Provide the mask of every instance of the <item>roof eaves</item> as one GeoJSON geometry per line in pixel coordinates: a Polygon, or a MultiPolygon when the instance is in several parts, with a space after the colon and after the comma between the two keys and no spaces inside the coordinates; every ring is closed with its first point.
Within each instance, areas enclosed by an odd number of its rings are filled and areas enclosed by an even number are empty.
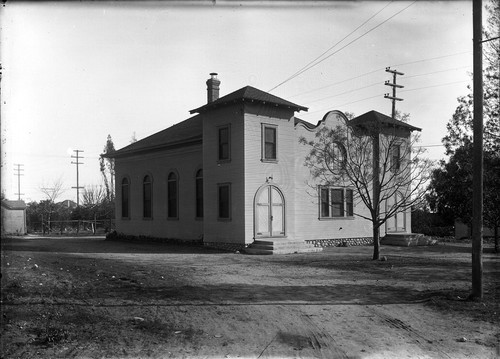
{"type": "Polygon", "coordinates": [[[21,200],[19,201],[6,200],[2,200],[1,203],[2,206],[8,209],[13,210],[23,210],[27,207],[25,202],[21,200]]]}
{"type": "Polygon", "coordinates": [[[127,150],[119,150],[110,154],[101,154],[101,157],[108,158],[121,158],[151,152],[155,152],[163,150],[168,150],[190,146],[202,143],[202,136],[198,135],[179,141],[166,143],[133,149],[127,150]]]}

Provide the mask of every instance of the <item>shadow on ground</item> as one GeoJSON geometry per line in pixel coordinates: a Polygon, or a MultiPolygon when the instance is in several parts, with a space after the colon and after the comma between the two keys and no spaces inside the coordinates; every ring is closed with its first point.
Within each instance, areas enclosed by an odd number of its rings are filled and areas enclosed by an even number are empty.
{"type": "Polygon", "coordinates": [[[121,241],[115,240],[106,240],[104,236],[98,237],[36,237],[27,236],[25,237],[7,237],[1,239],[1,244],[2,250],[19,251],[50,252],[73,253],[133,253],[137,254],[176,253],[211,254],[228,252],[210,248],[196,244],[190,245],[186,244],[166,243],[121,241]]]}

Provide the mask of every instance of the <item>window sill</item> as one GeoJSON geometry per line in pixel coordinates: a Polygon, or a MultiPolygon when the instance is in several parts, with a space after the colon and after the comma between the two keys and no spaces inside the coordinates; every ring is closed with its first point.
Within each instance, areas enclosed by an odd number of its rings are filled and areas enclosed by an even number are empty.
{"type": "Polygon", "coordinates": [[[277,164],[279,161],[276,159],[261,159],[261,162],[266,163],[272,163],[277,164]]]}
{"type": "Polygon", "coordinates": [[[204,219],[204,217],[195,217],[195,221],[203,221],[204,219]]]}
{"type": "Polygon", "coordinates": [[[143,217],[143,220],[148,221],[152,221],[153,219],[153,217],[143,217]]]}
{"type": "Polygon", "coordinates": [[[321,221],[342,220],[353,220],[356,218],[353,216],[348,216],[344,217],[320,217],[317,219],[321,221]]]}
{"type": "Polygon", "coordinates": [[[128,221],[132,219],[129,217],[121,217],[121,220],[128,221]]]}
{"type": "Polygon", "coordinates": [[[262,239],[271,238],[271,239],[275,238],[284,239],[288,238],[287,235],[276,235],[272,236],[268,235],[260,235],[258,234],[254,236],[254,239],[262,239]]]}
{"type": "Polygon", "coordinates": [[[217,221],[222,222],[231,222],[232,219],[230,218],[217,218],[217,221]]]}
{"type": "Polygon", "coordinates": [[[167,217],[167,220],[170,221],[178,221],[179,219],[179,217],[167,217]]]}
{"type": "Polygon", "coordinates": [[[217,160],[217,163],[218,165],[231,163],[231,159],[228,159],[224,160],[217,160]]]}

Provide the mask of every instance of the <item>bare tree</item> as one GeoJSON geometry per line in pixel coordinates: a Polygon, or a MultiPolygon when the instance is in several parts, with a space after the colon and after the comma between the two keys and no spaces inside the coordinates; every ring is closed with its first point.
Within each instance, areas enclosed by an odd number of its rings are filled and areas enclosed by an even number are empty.
{"type": "Polygon", "coordinates": [[[107,196],[105,189],[101,186],[91,185],[93,186],[86,186],[83,191],[82,198],[83,196],[83,206],[88,207],[99,205],[106,199],[106,194],[107,196]]]}
{"type": "Polygon", "coordinates": [[[61,177],[60,177],[52,182],[52,184],[48,185],[44,184],[40,187],[40,191],[46,196],[48,200],[54,203],[59,196],[63,193],[64,193],[63,186],[63,181],[61,177]]]}
{"type": "Polygon", "coordinates": [[[57,210],[56,201],[64,192],[63,187],[63,181],[61,177],[60,177],[48,185],[44,183],[40,188],[40,191],[48,198],[44,201],[41,201],[40,203],[42,207],[42,226],[45,218],[47,220],[49,232],[51,227],[51,220],[53,216],[53,213],[57,210]]]}
{"type": "Polygon", "coordinates": [[[424,149],[416,144],[419,138],[419,134],[412,134],[412,130],[417,128],[396,120],[387,122],[373,121],[357,122],[356,119],[348,122],[346,126],[338,126],[334,128],[322,127],[316,134],[315,139],[308,141],[304,138],[299,139],[301,143],[310,147],[310,151],[306,158],[305,163],[310,170],[314,180],[326,185],[346,185],[354,187],[354,201],[363,203],[368,210],[369,215],[358,212],[353,214],[372,222],[373,241],[374,245],[373,260],[380,258],[380,228],[386,221],[400,212],[404,212],[424,203],[425,184],[429,178],[432,162],[422,157],[424,149]],[[373,156],[378,152],[380,156],[373,156]]]}

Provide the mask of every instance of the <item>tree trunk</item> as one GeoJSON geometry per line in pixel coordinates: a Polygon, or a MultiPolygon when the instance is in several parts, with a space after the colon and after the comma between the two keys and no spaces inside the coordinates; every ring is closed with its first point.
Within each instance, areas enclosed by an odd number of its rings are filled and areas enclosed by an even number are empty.
{"type": "Polygon", "coordinates": [[[374,225],[373,228],[373,244],[374,248],[373,255],[373,260],[378,260],[380,256],[380,227],[374,225]]]}

